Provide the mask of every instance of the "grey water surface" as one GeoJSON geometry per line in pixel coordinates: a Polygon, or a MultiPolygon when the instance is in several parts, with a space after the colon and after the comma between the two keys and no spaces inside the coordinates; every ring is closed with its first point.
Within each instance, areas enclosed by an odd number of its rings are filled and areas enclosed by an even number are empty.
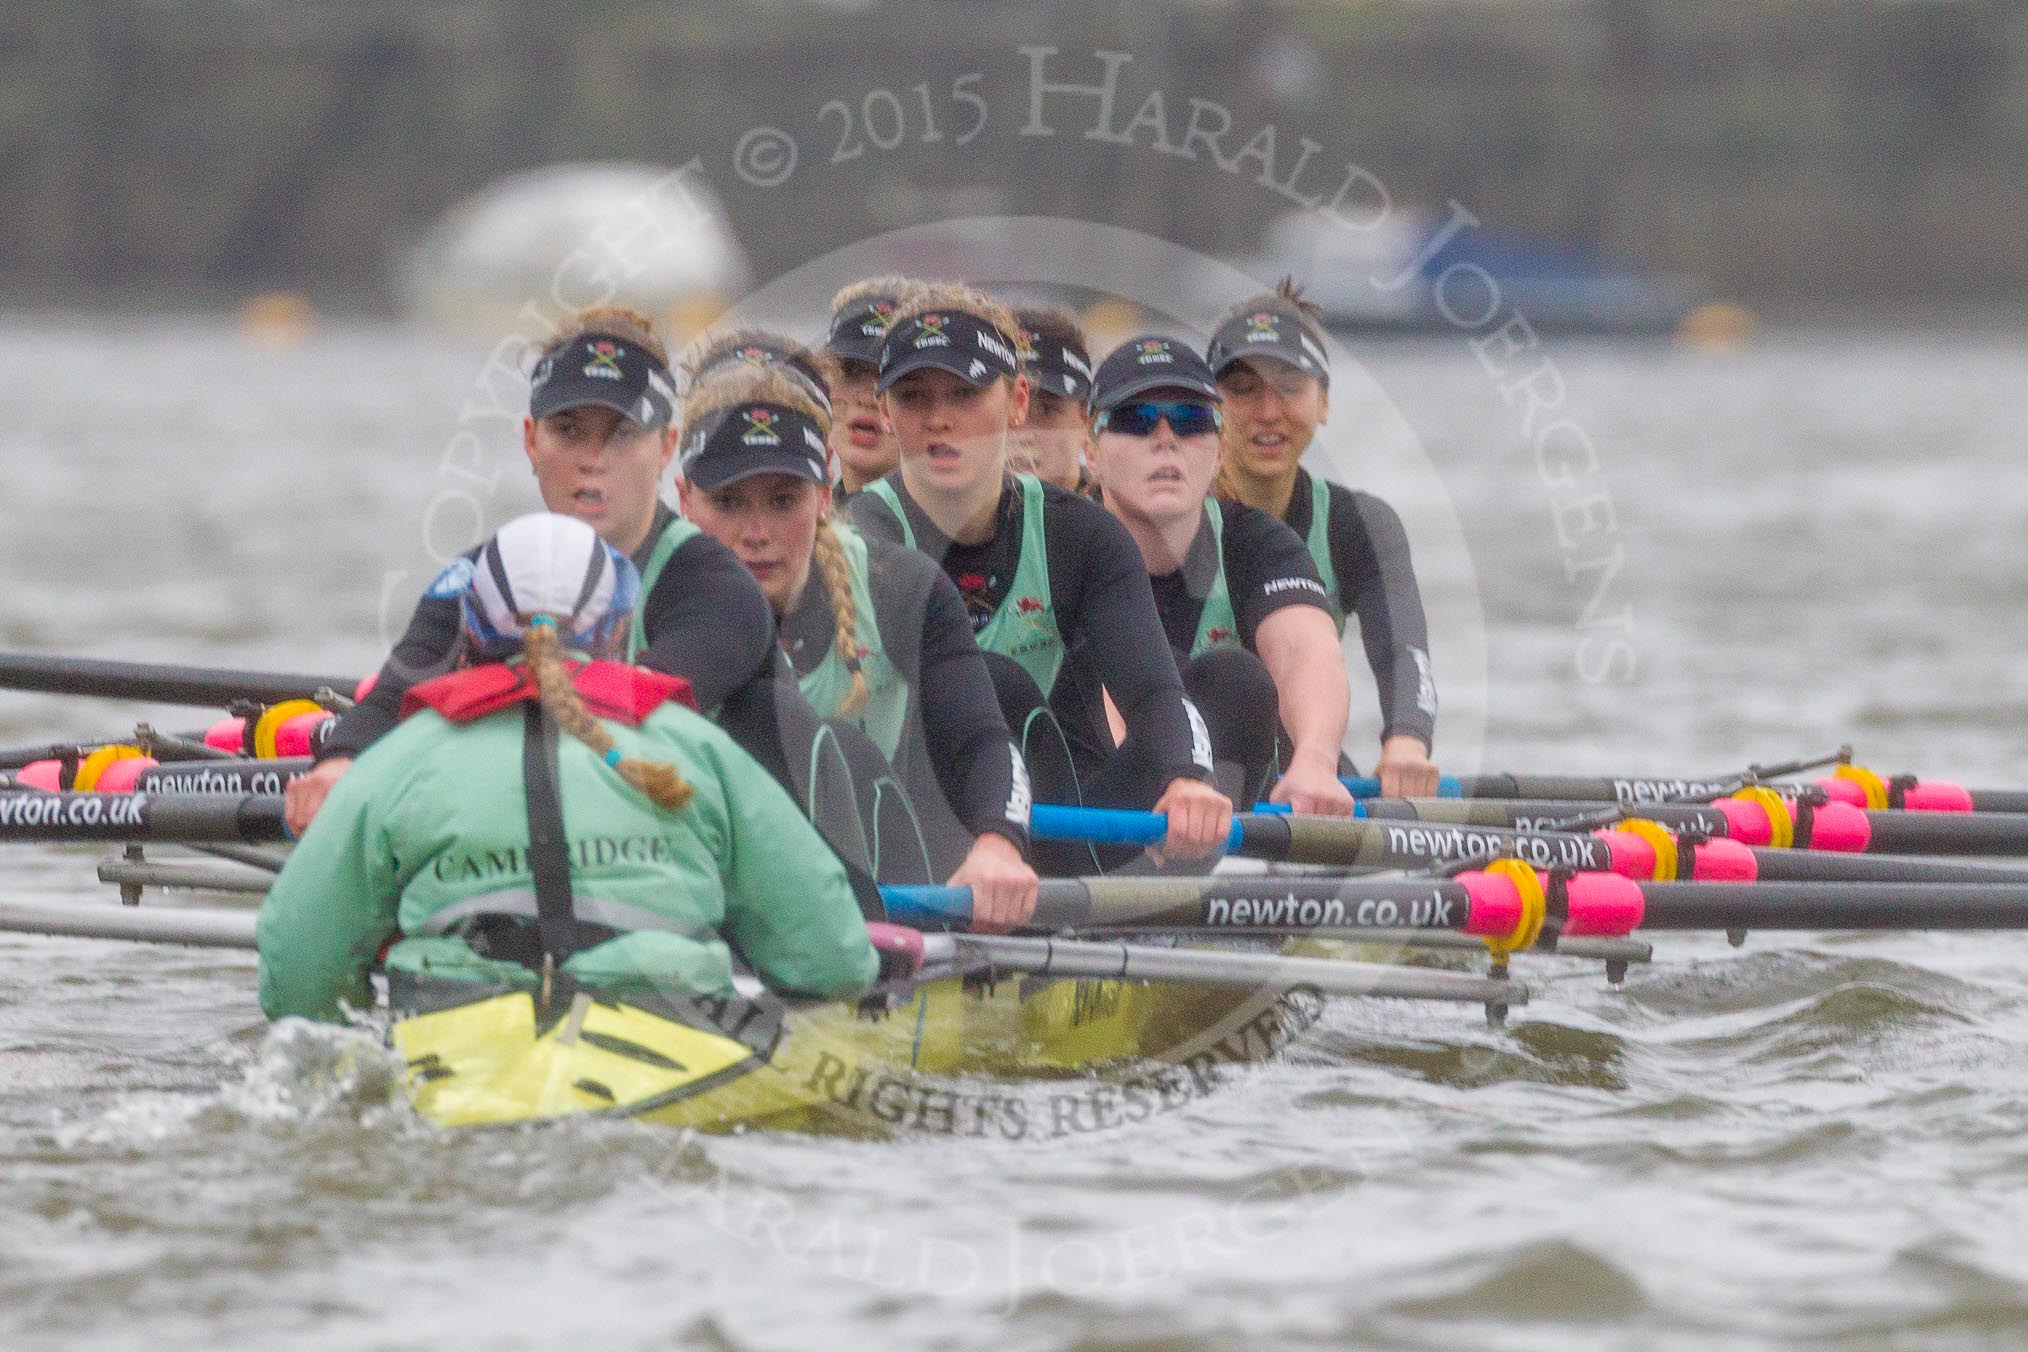
{"type": "MultiPolygon", "coordinates": [[[[2013,1347],[2028,1338],[2028,944],[2015,935],[1659,936],[1655,962],[1611,990],[1594,964],[1524,959],[1536,999],[1497,1032],[1468,1007],[1336,1003],[1274,1064],[1240,1069],[1135,1124],[1002,1140],[924,1131],[850,1140],[764,1134],[701,1138],[611,1124],[453,1135],[417,1123],[371,1038],[263,1027],[250,956],[19,936],[0,937],[0,1347],[1156,1348],[2013,1347]]],[[[1720,356],[1656,346],[1552,346],[1566,416],[1598,455],[1582,472],[1462,340],[1357,350],[1442,484],[1441,500],[1403,504],[1411,520],[1454,520],[1468,551],[1444,558],[1419,534],[1437,624],[1437,678],[1456,709],[1482,708],[1483,744],[1437,747],[1445,768],[1702,773],[1854,743],[1867,764],[2001,787],[2028,784],[2026,344],[2020,338],[1793,332],[1720,356]],[[1603,680],[1579,669],[1615,634],[1626,644],[1603,680]],[[1483,671],[1447,670],[1449,652],[1483,646],[1483,671]]],[[[218,321],[11,318],[0,322],[0,648],[338,672],[368,670],[443,553],[534,502],[514,423],[519,393],[480,350],[371,324],[327,326],[296,348],[263,348],[218,321]]],[[[203,722],[194,712],[0,693],[0,743],[203,722]]],[[[93,850],[3,847],[7,897],[105,905],[93,850]]],[[[1331,428],[1357,474],[1358,409],[1339,406],[1331,428]]],[[[1005,1090],[1058,1097],[1090,1087],[1075,1080],[1005,1090]]]]}

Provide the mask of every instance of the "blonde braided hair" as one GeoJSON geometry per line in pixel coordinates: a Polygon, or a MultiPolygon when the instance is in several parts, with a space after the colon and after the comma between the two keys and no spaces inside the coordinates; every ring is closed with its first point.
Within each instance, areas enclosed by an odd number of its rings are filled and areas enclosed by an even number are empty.
{"type": "Polygon", "coordinates": [[[672,812],[686,806],[694,790],[670,764],[631,757],[614,757],[614,741],[603,723],[588,710],[574,687],[557,626],[546,617],[540,617],[529,628],[523,642],[528,668],[536,680],[542,706],[562,729],[607,759],[619,776],[659,806],[672,812]]]}
{"type": "Polygon", "coordinates": [[[866,655],[859,644],[856,627],[857,609],[853,595],[850,567],[829,514],[818,522],[813,549],[813,560],[823,576],[834,614],[834,648],[850,673],[851,684],[835,713],[842,717],[853,718],[864,712],[870,700],[870,689],[862,669],[866,655]]]}
{"type": "MultiPolygon", "coordinates": [[[[713,415],[747,402],[777,403],[809,418],[827,438],[831,420],[797,383],[778,369],[748,365],[710,370],[691,389],[685,404],[685,418],[692,427],[713,415]]],[[[861,667],[867,655],[857,636],[858,612],[848,563],[829,512],[818,521],[812,556],[816,571],[822,576],[834,619],[834,650],[851,675],[851,686],[836,711],[841,717],[855,717],[866,709],[871,693],[861,667]]]]}

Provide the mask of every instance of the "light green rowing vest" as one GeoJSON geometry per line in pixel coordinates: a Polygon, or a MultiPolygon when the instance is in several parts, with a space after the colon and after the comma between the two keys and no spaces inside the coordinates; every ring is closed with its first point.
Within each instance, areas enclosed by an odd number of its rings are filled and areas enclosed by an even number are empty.
{"type": "MultiPolygon", "coordinates": [[[[1044,522],[1044,487],[1038,478],[1019,474],[1015,479],[1023,494],[1023,533],[1015,576],[1004,600],[976,638],[980,650],[1001,654],[1015,661],[1033,678],[1046,700],[1052,692],[1067,651],[1053,614],[1044,522]]],[[[886,480],[871,483],[864,491],[883,500],[900,523],[906,545],[919,547],[898,494],[886,480]]]]}
{"type": "Polygon", "coordinates": [[[911,549],[919,548],[909,519],[894,488],[883,478],[870,483],[860,492],[879,499],[888,506],[900,527],[904,544],[911,549]]]}
{"type": "Polygon", "coordinates": [[[1207,651],[1220,648],[1237,648],[1241,646],[1235,613],[1231,603],[1222,550],[1222,513],[1218,500],[1206,499],[1204,506],[1209,523],[1216,568],[1212,585],[1205,598],[1196,632],[1188,657],[1193,658],[1207,651]]]}
{"type": "Polygon", "coordinates": [[[672,517],[655,543],[643,572],[640,588],[629,631],[626,660],[630,663],[637,662],[641,653],[648,647],[644,617],[648,600],[673,553],[683,544],[701,533],[701,528],[685,518],[672,517]]]}
{"type": "MultiPolygon", "coordinates": [[[[834,520],[831,524],[848,565],[851,595],[855,611],[854,632],[862,653],[860,672],[868,685],[869,699],[863,712],[847,720],[861,728],[891,761],[899,747],[910,706],[911,688],[887,655],[879,631],[869,582],[868,551],[865,540],[846,524],[834,520]]],[[[817,666],[797,681],[804,695],[822,718],[833,718],[852,687],[852,674],[833,641],[817,666]]],[[[813,574],[810,584],[824,585],[822,578],[813,574]]]]}
{"type": "Polygon", "coordinates": [[[1311,475],[1312,514],[1305,543],[1322,579],[1330,612],[1342,637],[1348,616],[1342,606],[1339,582],[1331,556],[1329,534],[1330,485],[1320,477],[1311,475]]]}

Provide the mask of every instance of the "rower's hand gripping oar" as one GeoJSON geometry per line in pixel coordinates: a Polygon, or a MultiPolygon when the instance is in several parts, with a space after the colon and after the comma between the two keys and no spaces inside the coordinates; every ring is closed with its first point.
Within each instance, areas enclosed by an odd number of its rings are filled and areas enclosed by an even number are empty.
{"type": "MultiPolygon", "coordinates": [[[[1148,846],[1160,845],[1167,837],[1168,825],[1166,814],[1147,811],[1079,807],[1065,805],[1039,804],[1032,806],[1029,827],[1031,839],[1148,846]]],[[[1243,853],[1247,844],[1246,817],[1235,813],[1222,852],[1243,853]]]]}

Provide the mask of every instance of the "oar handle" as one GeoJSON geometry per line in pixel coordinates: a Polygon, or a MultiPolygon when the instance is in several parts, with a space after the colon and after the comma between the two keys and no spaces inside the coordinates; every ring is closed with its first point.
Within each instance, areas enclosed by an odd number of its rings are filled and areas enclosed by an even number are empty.
{"type": "MultiPolygon", "coordinates": [[[[1038,804],[1031,809],[1030,834],[1034,839],[1132,845],[1158,845],[1166,838],[1169,829],[1166,814],[1129,810],[1038,804]]],[[[1228,853],[1240,850],[1244,838],[1243,822],[1235,815],[1224,848],[1228,853]]]]}
{"type": "MultiPolygon", "coordinates": [[[[1339,779],[1350,794],[1356,799],[1376,798],[1381,796],[1380,780],[1376,777],[1364,776],[1344,776],[1339,779]]],[[[1457,798],[1463,796],[1463,784],[1458,777],[1446,775],[1439,777],[1436,797],[1457,798]]]]}
{"type": "Polygon", "coordinates": [[[972,913],[972,896],[970,887],[931,885],[886,885],[879,888],[890,921],[901,925],[938,927],[969,924],[972,913]]]}
{"type": "MultiPolygon", "coordinates": [[[[973,917],[973,899],[970,887],[941,885],[883,885],[880,889],[891,922],[930,930],[961,929],[969,926],[973,917]]],[[[1050,930],[1072,927],[1090,918],[1090,900],[1083,881],[1072,879],[1042,879],[1039,884],[1037,906],[1029,924],[1050,930]]]]}

